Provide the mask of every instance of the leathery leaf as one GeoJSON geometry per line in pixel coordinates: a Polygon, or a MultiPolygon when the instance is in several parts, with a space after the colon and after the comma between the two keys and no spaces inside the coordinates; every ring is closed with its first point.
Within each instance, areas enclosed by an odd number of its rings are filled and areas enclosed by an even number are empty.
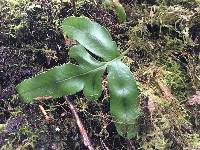
{"type": "Polygon", "coordinates": [[[107,68],[108,74],[109,93],[111,97],[110,106],[111,113],[118,131],[120,135],[130,138],[134,137],[137,132],[137,118],[139,114],[139,102],[137,99],[138,93],[135,81],[128,67],[119,60],[123,57],[124,53],[120,55],[120,53],[107,30],[96,23],[91,21],[87,18],[81,17],[69,17],[64,20],[62,25],[64,33],[65,34],[80,43],[69,50],[69,56],[75,60],[78,64],[65,64],[53,68],[24,81],[17,85],[17,90],[21,98],[26,102],[32,103],[39,98],[48,97],[57,98],[66,95],[71,95],[82,90],[84,94],[88,99],[95,100],[99,98],[102,92],[102,76],[107,68]],[[104,59],[103,61],[99,61],[92,56],[91,53],[104,59]]]}
{"type": "Polygon", "coordinates": [[[82,64],[78,65],[70,64],[65,64],[61,66],[56,67],[38,75],[33,78],[24,81],[17,86],[17,90],[20,95],[25,102],[32,102],[36,99],[40,97],[47,97],[51,96],[52,98],[56,98],[60,97],[64,95],[69,95],[74,94],[79,91],[83,90],[86,97],[90,99],[97,99],[101,94],[101,77],[106,67],[105,63],[99,62],[93,58],[91,56],[81,45],[77,45],[70,49],[70,56],[75,59],[82,64]]]}
{"type": "Polygon", "coordinates": [[[90,99],[94,99],[95,100],[99,98],[102,92],[102,83],[101,85],[102,80],[102,76],[106,68],[106,63],[97,61],[97,60],[92,57],[86,50],[83,46],[79,45],[78,45],[71,48],[69,53],[70,57],[75,59],[79,64],[80,68],[88,72],[86,74],[82,76],[82,78],[84,82],[84,86],[83,91],[85,96],[90,99]]]}
{"type": "Polygon", "coordinates": [[[111,63],[108,67],[108,81],[110,94],[111,98],[110,103],[110,110],[113,118],[115,122],[116,127],[119,134],[128,138],[131,138],[135,136],[137,132],[137,119],[139,115],[139,101],[137,98],[139,93],[138,92],[137,86],[132,74],[129,70],[129,68],[119,60],[116,60],[111,63]]]}
{"type": "Polygon", "coordinates": [[[65,34],[69,37],[77,41],[88,50],[91,52],[107,61],[111,60],[119,56],[120,54],[118,50],[117,52],[117,46],[115,42],[112,39],[108,31],[103,27],[95,22],[93,22],[87,18],[85,17],[72,17],[74,16],[66,18],[63,22],[62,25],[62,26],[64,33],[65,34]]]}

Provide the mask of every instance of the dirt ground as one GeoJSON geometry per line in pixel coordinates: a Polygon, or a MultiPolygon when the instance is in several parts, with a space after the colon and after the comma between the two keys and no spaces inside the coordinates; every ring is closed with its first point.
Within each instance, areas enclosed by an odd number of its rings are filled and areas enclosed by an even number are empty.
{"type": "MultiPolygon", "coordinates": [[[[187,149],[198,150],[200,146],[200,63],[200,2],[193,0],[188,1],[182,0],[175,1],[159,0],[144,1],[140,0],[120,0],[127,13],[127,20],[124,24],[119,22],[115,12],[91,1],[86,2],[82,1],[77,2],[77,16],[83,15],[93,20],[106,27],[121,50],[125,50],[130,46],[134,47],[123,60],[130,68],[134,74],[138,84],[140,92],[141,114],[138,120],[139,132],[137,136],[133,139],[129,140],[118,135],[109,112],[109,92],[105,84],[101,98],[96,102],[87,101],[82,92],[69,96],[70,101],[76,106],[81,119],[95,148],[95,149],[124,150],[129,149],[178,150],[187,149]]],[[[84,145],[74,118],[67,105],[63,105],[64,101],[62,98],[31,104],[23,103],[16,92],[15,88],[17,84],[26,79],[55,66],[73,61],[68,57],[68,53],[71,43],[66,41],[61,31],[60,24],[65,17],[75,15],[74,10],[70,3],[66,2],[54,1],[9,0],[0,2],[0,7],[1,11],[0,16],[0,149],[4,150],[11,149],[35,149],[42,150],[73,149],[82,150],[87,149],[84,145]],[[39,105],[42,105],[51,119],[47,120],[41,112],[39,105]]]]}

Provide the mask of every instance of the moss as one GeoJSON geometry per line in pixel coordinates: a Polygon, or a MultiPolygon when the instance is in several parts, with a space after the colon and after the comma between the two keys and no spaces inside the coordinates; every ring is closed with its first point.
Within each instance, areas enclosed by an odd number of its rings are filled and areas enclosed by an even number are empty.
{"type": "MultiPolygon", "coordinates": [[[[191,121],[192,120],[188,108],[185,107],[184,102],[192,93],[194,89],[200,89],[200,81],[199,58],[188,52],[187,46],[193,44],[188,34],[188,28],[199,23],[199,17],[193,16],[194,21],[190,21],[194,12],[190,9],[180,6],[165,6],[168,5],[173,5],[184,2],[185,0],[172,1],[164,0],[157,0],[157,4],[152,7],[148,5],[139,5],[135,4],[130,10],[130,15],[127,24],[131,24],[132,28],[129,32],[129,40],[128,45],[132,46],[132,51],[122,60],[135,72],[135,76],[138,82],[142,97],[147,98],[147,105],[142,107],[145,128],[141,128],[138,136],[135,140],[138,144],[140,149],[194,149],[199,147],[200,140],[199,135],[199,131],[194,130],[193,125],[199,126],[197,112],[197,108],[192,112],[194,116],[196,124],[191,121]],[[159,79],[165,86],[166,90],[171,89],[169,98],[165,96],[157,83],[159,79]]],[[[58,103],[45,102],[45,109],[49,115],[53,115],[55,123],[45,123],[41,114],[33,115],[33,112],[41,113],[37,109],[33,109],[25,115],[30,118],[29,122],[20,127],[19,131],[9,138],[7,142],[3,147],[6,149],[34,149],[34,145],[46,146],[58,141],[58,145],[62,145],[67,149],[73,149],[71,145],[80,145],[81,140],[74,120],[68,112],[60,113],[61,109],[58,103]],[[56,126],[60,128],[63,133],[55,131],[56,126]]],[[[61,1],[55,0],[56,5],[49,3],[40,9],[34,9],[34,2],[25,1],[20,0],[15,3],[6,3],[8,9],[8,13],[3,12],[7,16],[0,16],[3,18],[8,17],[7,20],[17,19],[21,20],[16,22],[11,21],[6,25],[0,27],[12,32],[14,36],[22,32],[27,33],[28,25],[34,22],[39,29],[30,34],[39,33],[36,37],[44,36],[48,33],[46,29],[59,28],[60,19],[71,14],[61,1]],[[23,12],[28,12],[25,22],[23,12]],[[63,6],[67,11],[60,14],[63,6]],[[45,29],[42,35],[43,29],[45,29]]],[[[101,144],[105,141],[105,145],[118,149],[125,146],[126,141],[117,135],[113,125],[110,117],[107,87],[104,87],[104,98],[101,103],[91,103],[86,100],[79,97],[74,101],[80,113],[81,118],[86,125],[88,131],[95,143],[101,144]],[[120,148],[113,147],[120,144],[120,148]],[[112,141],[111,143],[106,141],[112,141]]],[[[30,110],[26,108],[15,108],[15,112],[11,116],[16,117],[22,114],[22,110],[30,110]]],[[[45,44],[40,47],[42,48],[47,45],[43,42],[50,38],[49,37],[37,41],[32,47],[38,47],[37,43],[45,44]]],[[[93,19],[96,19],[99,9],[95,7],[94,14],[92,10],[93,19]]],[[[53,34],[51,44],[55,45],[58,43],[52,43],[55,39],[53,34]]],[[[125,49],[124,41],[122,43],[120,49],[125,49]]],[[[0,5],[2,12],[7,10],[0,5]]],[[[23,46],[29,45],[25,41],[23,46]]],[[[64,51],[63,47],[58,50],[64,51]]],[[[82,10],[86,12],[87,7],[82,10]]],[[[141,97],[141,102],[145,101],[141,97]]],[[[81,6],[82,2],[77,4],[81,6]]],[[[24,37],[23,33],[22,35],[18,37],[24,37]]],[[[93,8],[93,4],[89,7],[93,8]]],[[[51,49],[50,45],[47,49],[51,49]]],[[[99,20],[103,19],[100,16],[99,20]]],[[[22,39],[16,38],[20,41],[22,39]]],[[[143,126],[143,124],[138,125],[143,126]]]]}
{"type": "MultiPolygon", "coordinates": [[[[152,107],[155,109],[147,109],[143,108],[144,111],[149,111],[151,117],[149,119],[152,127],[145,131],[139,131],[142,133],[138,138],[140,145],[142,149],[178,149],[187,148],[185,149],[195,148],[199,147],[199,143],[200,139],[199,135],[192,130],[192,124],[188,121],[189,115],[185,106],[177,99],[171,95],[171,97],[165,98],[156,84],[155,80],[163,80],[163,74],[166,73],[164,69],[159,67],[154,66],[154,68],[148,67],[150,68],[141,68],[136,72],[136,76],[142,76],[141,71],[148,78],[145,83],[139,84],[142,95],[146,96],[151,103],[152,104],[148,103],[147,108],[152,107]],[[161,73],[160,77],[155,78],[154,71],[159,69],[161,73]]],[[[146,115],[145,118],[149,118],[146,115]]]]}
{"type": "MultiPolygon", "coordinates": [[[[180,11],[175,7],[168,8],[162,5],[161,6],[156,7],[155,17],[151,18],[148,17],[144,18],[141,16],[143,20],[139,20],[137,25],[131,28],[129,32],[129,36],[130,38],[129,43],[133,48],[132,54],[128,56],[136,62],[132,63],[139,68],[150,64],[151,63],[156,64],[160,67],[165,69],[165,73],[164,78],[166,84],[172,89],[172,93],[180,100],[186,100],[188,96],[193,93],[191,88],[193,83],[187,69],[189,60],[190,58],[183,54],[187,52],[186,51],[185,44],[192,44],[186,42],[192,42],[188,35],[186,38],[186,34],[181,34],[186,32],[184,26],[188,26],[188,21],[182,23],[182,28],[179,29],[179,32],[176,28],[176,21],[183,18],[180,17],[184,14],[187,19],[191,18],[189,14],[186,15],[185,13],[188,11],[181,7],[180,11]],[[155,32],[158,35],[155,38],[155,32]],[[158,30],[155,29],[156,25],[158,28],[158,30]],[[151,25],[148,24],[151,23],[151,25]]],[[[189,13],[192,14],[192,12],[189,13]]]]}
{"type": "Polygon", "coordinates": [[[163,4],[156,6],[155,14],[152,19],[146,15],[137,16],[138,18],[138,23],[132,27],[129,33],[129,44],[132,48],[132,50],[129,54],[129,56],[133,61],[131,68],[135,73],[140,88],[141,94],[148,99],[147,104],[148,105],[142,106],[144,118],[149,121],[145,121],[146,125],[146,128],[141,128],[140,134],[137,138],[141,149],[157,149],[161,150],[172,149],[194,149],[199,147],[200,140],[199,133],[194,130],[189,118],[190,118],[190,114],[184,103],[188,97],[195,93],[194,85],[198,83],[196,79],[193,75],[198,74],[196,69],[198,62],[188,51],[188,45],[194,44],[190,37],[189,38],[188,28],[192,13],[192,11],[188,13],[188,9],[176,6],[167,8],[163,4]],[[163,84],[164,92],[158,83],[163,84]],[[146,115],[146,111],[148,111],[150,115],[146,115]]]}
{"type": "Polygon", "coordinates": [[[33,129],[29,124],[25,124],[23,116],[18,116],[11,119],[9,120],[5,126],[4,130],[2,131],[1,136],[3,135],[4,139],[1,144],[4,144],[2,145],[1,146],[1,150],[14,149],[25,149],[32,148],[33,150],[36,141],[38,138],[39,129],[33,129]]]}
{"type": "Polygon", "coordinates": [[[197,0],[157,0],[157,3],[167,5],[175,5],[185,3],[189,3],[187,4],[192,3],[196,3],[199,1],[197,0]]]}
{"type": "Polygon", "coordinates": [[[192,86],[191,80],[187,73],[180,64],[176,61],[169,57],[167,58],[162,58],[162,63],[164,66],[165,72],[164,79],[167,85],[171,88],[172,92],[172,94],[176,96],[179,100],[187,100],[187,97],[191,96],[192,92],[191,88],[192,86]]]}

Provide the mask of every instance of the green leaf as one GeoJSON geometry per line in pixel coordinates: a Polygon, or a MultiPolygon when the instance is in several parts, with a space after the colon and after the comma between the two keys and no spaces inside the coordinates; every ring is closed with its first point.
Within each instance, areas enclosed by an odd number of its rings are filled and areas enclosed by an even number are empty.
{"type": "Polygon", "coordinates": [[[127,17],[126,14],[124,7],[120,4],[118,0],[102,0],[103,7],[104,6],[105,6],[109,8],[114,10],[115,11],[119,21],[121,23],[125,22],[127,17]]]}
{"type": "Polygon", "coordinates": [[[137,127],[137,120],[139,113],[139,101],[137,98],[139,93],[138,92],[136,83],[131,72],[130,72],[128,67],[119,60],[116,60],[111,63],[108,67],[108,79],[109,89],[111,97],[110,104],[110,110],[114,120],[115,120],[115,124],[117,128],[118,133],[128,138],[132,138],[136,135],[137,127]]]}
{"type": "Polygon", "coordinates": [[[84,84],[84,86],[83,91],[85,96],[90,99],[94,99],[94,100],[99,98],[102,92],[102,83],[101,85],[102,80],[102,76],[106,68],[106,66],[107,64],[103,62],[100,62],[95,59],[87,52],[83,46],[80,45],[72,47],[69,53],[69,56],[73,58],[80,64],[79,66],[84,70],[88,70],[88,73],[83,76],[84,84]]]}
{"type": "Polygon", "coordinates": [[[51,96],[54,98],[60,97],[66,94],[67,95],[75,94],[77,92],[82,90],[84,85],[82,78],[79,78],[84,72],[80,67],[72,64],[64,64],[64,65],[56,67],[38,75],[33,78],[26,80],[25,80],[16,87],[18,92],[23,100],[26,102],[33,102],[35,98],[40,97],[51,96]]]}
{"type": "Polygon", "coordinates": [[[130,138],[134,137],[137,133],[137,118],[139,114],[139,109],[138,92],[136,84],[132,74],[127,66],[120,61],[124,54],[120,55],[115,42],[113,42],[108,32],[98,24],[93,22],[88,19],[81,17],[68,17],[63,23],[63,29],[66,34],[73,39],[78,41],[80,44],[71,48],[69,52],[69,56],[77,61],[77,65],[73,64],[66,64],[53,68],[30,79],[25,80],[16,87],[19,94],[25,102],[34,102],[34,99],[44,97],[52,96],[52,98],[57,98],[66,95],[70,95],[82,90],[85,96],[89,99],[95,100],[99,98],[102,92],[102,76],[106,69],[108,69],[108,74],[109,92],[111,96],[110,107],[111,113],[115,123],[118,133],[123,136],[130,138]],[[96,60],[89,52],[103,58],[104,62],[96,60]]]}
{"type": "Polygon", "coordinates": [[[47,97],[52,96],[52,98],[56,98],[60,97],[64,95],[70,95],[74,94],[79,91],[84,90],[85,95],[89,98],[92,99],[97,99],[101,94],[101,76],[103,73],[106,67],[105,63],[101,63],[96,60],[90,56],[88,52],[81,46],[80,45],[73,47],[70,51],[70,56],[74,58],[80,63],[83,63],[79,66],[72,64],[65,64],[61,66],[58,66],[45,72],[40,74],[33,78],[26,80],[25,80],[16,87],[18,92],[23,100],[26,102],[32,102],[38,97],[47,97]],[[91,67],[86,68],[86,64],[91,67]]]}
{"type": "Polygon", "coordinates": [[[66,18],[66,19],[63,21],[62,26],[64,33],[64,34],[73,39],[76,40],[83,46],[88,50],[91,52],[107,61],[111,60],[119,56],[120,54],[118,50],[117,51],[117,46],[116,44],[112,39],[108,31],[103,27],[96,23],[91,21],[87,18],[83,17],[72,17],[74,16],[66,18]]]}
{"type": "Polygon", "coordinates": [[[103,7],[104,6],[111,8],[113,4],[113,1],[111,0],[102,0],[103,7]]]}
{"type": "Polygon", "coordinates": [[[126,13],[124,7],[119,3],[114,3],[114,7],[118,18],[121,23],[125,22],[126,20],[126,13]]]}

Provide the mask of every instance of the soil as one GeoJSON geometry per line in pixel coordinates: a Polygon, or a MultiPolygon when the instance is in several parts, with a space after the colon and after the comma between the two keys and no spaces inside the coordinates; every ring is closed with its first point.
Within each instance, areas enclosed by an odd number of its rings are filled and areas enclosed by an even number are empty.
{"type": "MultiPolygon", "coordinates": [[[[23,80],[35,74],[41,70],[41,66],[35,61],[34,54],[32,50],[23,49],[19,49],[10,47],[5,47],[1,46],[0,51],[1,57],[0,61],[1,71],[1,84],[0,82],[1,90],[1,91],[0,99],[2,108],[1,106],[2,111],[5,111],[12,108],[13,107],[15,107],[15,103],[14,106],[10,105],[13,103],[9,103],[7,100],[12,98],[16,93],[15,88],[15,86],[23,80]],[[8,107],[12,107],[10,108],[8,108],[8,107]]],[[[1,120],[1,122],[4,122],[5,120],[1,120]]],[[[4,117],[1,117],[1,119],[4,119],[4,117]]]]}
{"type": "MultiPolygon", "coordinates": [[[[4,145],[8,139],[12,139],[11,133],[17,137],[14,141],[16,147],[22,144],[24,140],[29,139],[28,134],[20,132],[20,128],[28,125],[33,135],[37,133],[39,136],[36,141],[33,141],[35,149],[86,149],[83,143],[74,119],[69,109],[65,106],[68,113],[63,117],[60,115],[66,112],[59,106],[54,109],[51,113],[53,119],[49,122],[46,122],[39,110],[38,104],[25,104],[18,99],[15,86],[25,79],[31,77],[41,71],[69,61],[67,53],[69,46],[65,44],[65,40],[62,33],[59,28],[56,27],[52,17],[58,18],[61,20],[66,17],[74,14],[72,7],[69,3],[65,3],[57,12],[57,16],[53,16],[52,11],[51,3],[47,4],[38,2],[39,7],[24,11],[28,15],[24,18],[17,19],[13,22],[5,19],[1,15],[2,21],[0,44],[0,92],[0,124],[7,123],[5,131],[0,136],[0,146],[4,145]],[[11,31],[6,23],[18,25],[23,22],[27,23],[17,31],[11,31]],[[13,112],[16,112],[19,107],[21,112],[15,117],[13,117],[13,112]],[[43,20],[42,16],[46,16],[48,20],[43,20]],[[49,53],[45,53],[45,50],[50,50],[49,53]],[[57,127],[61,131],[55,131],[57,127]],[[53,53],[55,57],[55,60],[52,55],[53,53]]],[[[100,146],[100,149],[104,149],[102,142],[108,145],[109,149],[121,149],[127,143],[124,139],[118,136],[113,124],[107,125],[107,131],[108,137],[99,137],[98,133],[101,132],[102,126],[103,124],[98,120],[92,118],[88,120],[88,116],[80,112],[81,119],[83,120],[86,127],[91,134],[91,138],[94,145],[96,147],[100,146]]],[[[105,26],[111,31],[113,38],[120,44],[123,39],[116,35],[121,35],[126,29],[122,28],[117,21],[115,13],[111,10],[102,9],[92,4],[84,3],[78,10],[78,15],[85,15],[105,26]]],[[[104,102],[101,104],[88,104],[88,108],[96,108],[94,109],[87,109],[88,114],[92,116],[98,112],[107,113],[109,104],[108,102],[104,102]]],[[[55,101],[47,102],[44,107],[45,109],[49,109],[49,106],[57,105],[63,102],[62,98],[55,101]]],[[[127,36],[122,38],[127,40],[127,36]]],[[[82,98],[82,93],[78,94],[82,98]]],[[[72,97],[72,101],[77,97],[72,97]]]]}
{"type": "MultiPolygon", "coordinates": [[[[68,3],[57,4],[53,2],[47,2],[41,1],[35,2],[29,1],[28,3],[14,9],[20,10],[20,14],[17,18],[11,11],[12,9],[8,2],[3,3],[2,11],[0,17],[0,124],[7,124],[2,132],[0,131],[0,146],[3,149],[42,149],[46,150],[61,149],[87,149],[84,145],[74,118],[69,109],[66,105],[62,105],[64,101],[62,98],[48,101],[31,104],[27,104],[20,100],[15,88],[18,83],[43,71],[58,65],[72,61],[68,56],[68,51],[71,44],[67,44],[60,28],[59,24],[65,17],[73,15],[79,16],[84,15],[104,26],[110,31],[112,37],[117,43],[119,47],[124,51],[127,47],[127,43],[131,44],[132,34],[131,36],[132,28],[140,21],[130,21],[131,18],[140,19],[145,15],[128,13],[128,23],[120,24],[114,11],[109,9],[103,8],[92,3],[84,3],[79,6],[77,10],[77,14],[75,14],[72,6],[68,3]],[[44,107],[51,119],[47,121],[38,106],[39,104],[44,107]]],[[[108,92],[106,86],[98,102],[88,102],[84,97],[82,91],[70,97],[69,98],[77,108],[81,119],[86,128],[94,146],[97,149],[126,150],[128,147],[132,149],[138,149],[147,142],[151,141],[152,135],[150,135],[157,122],[151,119],[167,112],[164,108],[155,105],[158,114],[153,117],[149,105],[151,98],[142,94],[141,99],[141,108],[143,113],[139,119],[139,137],[129,140],[118,135],[109,113],[109,102],[106,98],[108,92]],[[130,147],[130,143],[135,146],[130,147]]],[[[165,57],[163,48],[165,48],[164,38],[169,36],[183,41],[183,37],[178,30],[162,27],[158,24],[150,24],[149,22],[144,25],[145,29],[137,37],[143,36],[149,43],[153,42],[158,45],[152,52],[146,51],[145,46],[129,53],[128,57],[134,61],[130,66],[132,71],[136,72],[136,80],[145,86],[151,83],[155,84],[154,79],[148,77],[151,75],[139,75],[141,67],[148,68],[154,59],[158,59],[157,64],[164,60],[158,57],[165,57]],[[162,34],[159,30],[162,29],[162,34]]],[[[188,74],[192,73],[184,65],[191,65],[196,67],[200,65],[198,57],[200,47],[196,43],[200,43],[200,26],[199,21],[195,21],[196,17],[190,21],[189,33],[192,38],[194,45],[186,43],[183,47],[189,56],[184,56],[182,51],[170,52],[169,57],[175,56],[178,60],[182,72],[187,73],[184,79],[190,78],[185,81],[193,82],[188,74]],[[192,64],[191,64],[190,58],[192,58],[192,64]]],[[[174,125],[175,129],[163,134],[165,139],[170,139],[172,145],[167,149],[182,149],[185,145],[177,142],[178,140],[172,138],[172,136],[178,137],[179,128],[174,125]]],[[[134,8],[135,4],[143,9],[142,2],[149,7],[157,3],[153,0],[148,2],[131,0],[127,1],[121,1],[128,12],[134,8]]],[[[177,98],[182,90],[194,93],[200,88],[199,82],[192,86],[184,88],[171,85],[172,92],[177,98]]],[[[191,133],[200,134],[199,129],[199,125],[194,124],[200,117],[195,117],[195,112],[200,110],[195,106],[196,111],[192,111],[190,118],[188,119],[193,126],[191,133]]],[[[186,109],[189,111],[195,107],[191,106],[186,109]]],[[[154,94],[163,98],[160,93],[154,94]]],[[[151,148],[158,149],[154,144],[151,148]]],[[[145,8],[147,13],[150,10],[145,8]]],[[[155,72],[152,73],[155,78],[155,72]]],[[[200,16],[197,12],[196,16],[200,16]]],[[[166,127],[165,132],[168,131],[166,127]]]]}

